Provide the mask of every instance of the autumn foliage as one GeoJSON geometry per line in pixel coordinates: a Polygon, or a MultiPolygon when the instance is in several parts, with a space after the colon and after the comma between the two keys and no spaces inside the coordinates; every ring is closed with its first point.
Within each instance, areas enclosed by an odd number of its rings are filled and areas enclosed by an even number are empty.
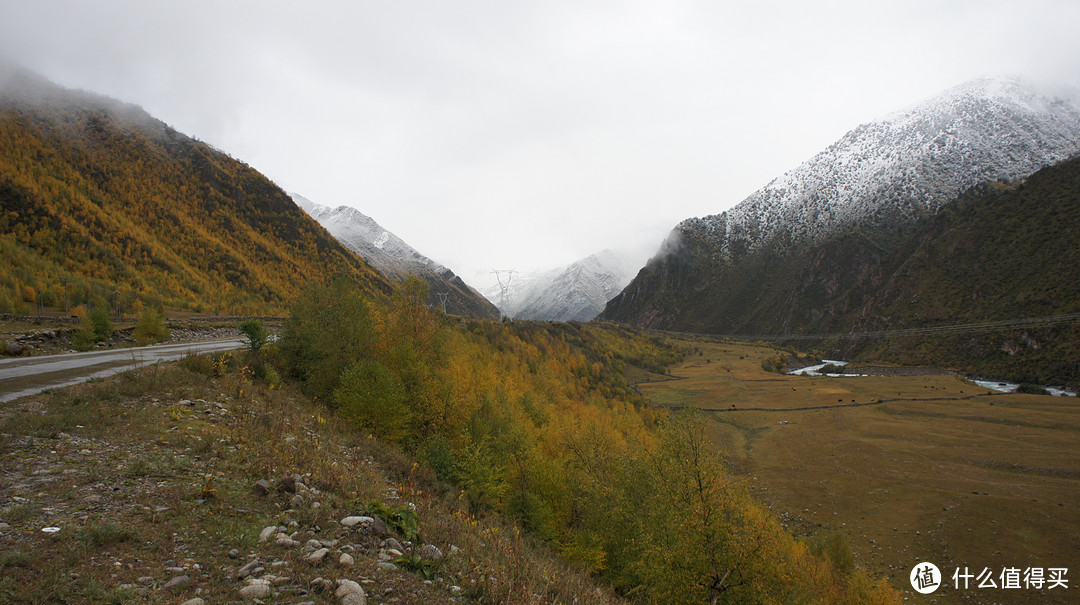
{"type": "Polygon", "coordinates": [[[285,311],[304,283],[344,274],[370,293],[388,293],[389,286],[374,270],[348,251],[299,209],[280,188],[249,166],[169,128],[138,109],[99,97],[54,89],[50,102],[18,102],[0,96],[0,258],[0,312],[28,312],[40,304],[65,308],[100,299],[116,301],[125,313],[138,314],[137,304],[161,305],[234,314],[271,314],[285,311]]]}
{"type": "Polygon", "coordinates": [[[661,368],[679,359],[680,352],[646,335],[615,326],[527,322],[459,321],[428,309],[422,283],[411,279],[386,304],[365,297],[346,281],[308,288],[299,299],[277,347],[276,358],[284,374],[364,432],[393,443],[419,457],[451,491],[457,490],[473,515],[501,514],[511,518],[572,562],[604,578],[632,599],[647,603],[790,602],[876,603],[896,601],[896,595],[884,582],[869,578],[862,569],[840,567],[787,534],[767,509],[755,501],[704,436],[701,421],[691,416],[670,416],[647,406],[623,376],[627,365],[661,368]]]}

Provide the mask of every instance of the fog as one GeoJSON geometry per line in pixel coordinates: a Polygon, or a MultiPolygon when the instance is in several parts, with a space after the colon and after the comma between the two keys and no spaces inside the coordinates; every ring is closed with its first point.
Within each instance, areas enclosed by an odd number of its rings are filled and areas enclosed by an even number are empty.
{"type": "Polygon", "coordinates": [[[721,212],[859,125],[978,76],[1015,75],[1057,85],[1080,86],[1080,3],[1073,0],[868,2],[864,0],[732,3],[706,2],[311,2],[1,1],[0,55],[64,85],[98,92],[138,105],[178,129],[249,163],[285,188],[325,205],[352,205],[479,288],[490,282],[492,267],[531,271],[568,263],[605,248],[630,249],[643,261],[681,219],[721,212]]]}

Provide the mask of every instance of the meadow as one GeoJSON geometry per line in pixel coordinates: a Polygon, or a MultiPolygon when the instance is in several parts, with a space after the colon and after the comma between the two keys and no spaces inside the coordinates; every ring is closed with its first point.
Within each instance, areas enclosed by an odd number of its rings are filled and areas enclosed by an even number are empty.
{"type": "Polygon", "coordinates": [[[778,355],[772,347],[726,342],[684,341],[694,352],[664,375],[638,384],[638,389],[657,407],[705,409],[709,436],[730,465],[745,478],[753,493],[775,511],[790,531],[808,541],[823,544],[839,535],[850,547],[855,562],[920,602],[1075,602],[1080,554],[1080,402],[1075,398],[995,393],[954,375],[810,377],[765,372],[761,362],[778,355]],[[973,579],[968,590],[954,590],[952,572],[966,567],[976,575],[988,567],[999,587],[1006,568],[1068,568],[1069,589],[1007,589],[977,588],[973,579]],[[934,562],[946,576],[942,588],[929,597],[915,594],[907,581],[911,567],[922,561],[934,562]]]}

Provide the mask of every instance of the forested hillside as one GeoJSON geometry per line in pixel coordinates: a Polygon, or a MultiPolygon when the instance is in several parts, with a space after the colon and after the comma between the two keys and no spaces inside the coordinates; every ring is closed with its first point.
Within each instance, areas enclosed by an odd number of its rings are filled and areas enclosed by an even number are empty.
{"type": "Polygon", "coordinates": [[[863,355],[903,362],[934,363],[963,368],[970,372],[1026,382],[1079,384],[1080,376],[1080,320],[1073,316],[1080,313],[1080,249],[1077,245],[1076,227],[1080,222],[1080,157],[1043,169],[1022,182],[1011,184],[991,183],[974,188],[946,206],[883,264],[880,279],[868,281],[854,297],[871,301],[847,320],[854,331],[921,328],[993,322],[1013,323],[1003,328],[895,336],[883,339],[861,340],[847,345],[863,355]]]}
{"type": "Polygon", "coordinates": [[[726,467],[693,416],[676,417],[647,407],[624,375],[630,367],[660,370],[684,354],[652,336],[610,325],[452,320],[427,309],[423,284],[416,278],[405,283],[387,305],[364,297],[346,282],[308,288],[298,301],[271,361],[276,370],[363,431],[402,448],[422,461],[449,489],[458,490],[472,516],[498,513],[512,519],[560,553],[565,560],[602,576],[628,597],[649,603],[752,602],[756,603],[827,602],[892,602],[897,596],[885,583],[873,580],[862,570],[815,554],[807,544],[795,540],[726,467]]]}
{"type": "Polygon", "coordinates": [[[0,256],[0,312],[27,312],[39,305],[65,307],[65,293],[69,306],[116,299],[123,312],[137,312],[141,306],[162,304],[194,310],[236,314],[283,313],[304,282],[343,274],[370,293],[388,292],[389,286],[374,270],[343,247],[297,207],[281,189],[251,167],[174,130],[138,108],[89,93],[66,90],[25,72],[0,73],[0,256]]]}

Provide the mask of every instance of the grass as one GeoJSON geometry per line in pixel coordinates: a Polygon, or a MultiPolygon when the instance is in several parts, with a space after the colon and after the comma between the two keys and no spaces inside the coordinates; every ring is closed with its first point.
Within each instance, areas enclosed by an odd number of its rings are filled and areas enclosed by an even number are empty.
{"type": "MultiPolygon", "coordinates": [[[[760,369],[760,361],[776,353],[763,346],[710,343],[671,372],[684,380],[640,385],[641,391],[655,402],[719,410],[710,414],[709,434],[734,467],[747,475],[755,494],[771,506],[794,532],[813,542],[838,533],[850,544],[858,564],[904,589],[912,565],[923,560],[934,562],[949,575],[957,566],[988,567],[999,572],[1005,567],[1080,567],[1080,407],[1076,399],[1020,394],[997,394],[952,376],[811,378],[769,374],[760,369]]],[[[1007,602],[1068,602],[1073,598],[1065,591],[991,591],[959,593],[949,588],[934,593],[938,603],[964,602],[964,596],[1007,602]]]]}
{"type": "MultiPolygon", "coordinates": [[[[178,603],[197,595],[211,602],[238,602],[235,572],[250,553],[283,565],[292,585],[309,591],[316,576],[371,578],[368,603],[382,603],[394,595],[406,602],[451,603],[451,585],[460,587],[459,596],[481,603],[530,603],[539,602],[620,603],[611,590],[593,581],[585,571],[565,565],[545,546],[523,536],[511,522],[494,517],[473,517],[456,491],[437,487],[431,474],[398,451],[360,433],[289,387],[269,386],[236,371],[239,363],[221,365],[190,359],[182,363],[155,366],[13,402],[0,409],[0,468],[7,469],[0,490],[0,520],[10,526],[0,533],[0,604],[178,603]],[[375,556],[357,552],[354,571],[314,567],[301,560],[304,552],[283,550],[257,541],[262,527],[294,524],[302,539],[337,539],[335,520],[367,510],[373,501],[393,510],[415,505],[421,542],[435,544],[449,557],[442,565],[409,562],[416,571],[377,572],[375,556]],[[300,473],[305,484],[318,490],[319,498],[292,505],[287,494],[252,495],[252,485],[259,479],[275,480],[300,473]],[[175,567],[191,577],[191,584],[166,594],[159,588],[181,571],[166,571],[175,567]],[[225,555],[233,547],[243,554],[234,560],[225,555]],[[56,534],[42,533],[46,526],[61,528],[56,534]]],[[[337,603],[331,594],[314,591],[305,599],[321,604],[337,603]]]]}

